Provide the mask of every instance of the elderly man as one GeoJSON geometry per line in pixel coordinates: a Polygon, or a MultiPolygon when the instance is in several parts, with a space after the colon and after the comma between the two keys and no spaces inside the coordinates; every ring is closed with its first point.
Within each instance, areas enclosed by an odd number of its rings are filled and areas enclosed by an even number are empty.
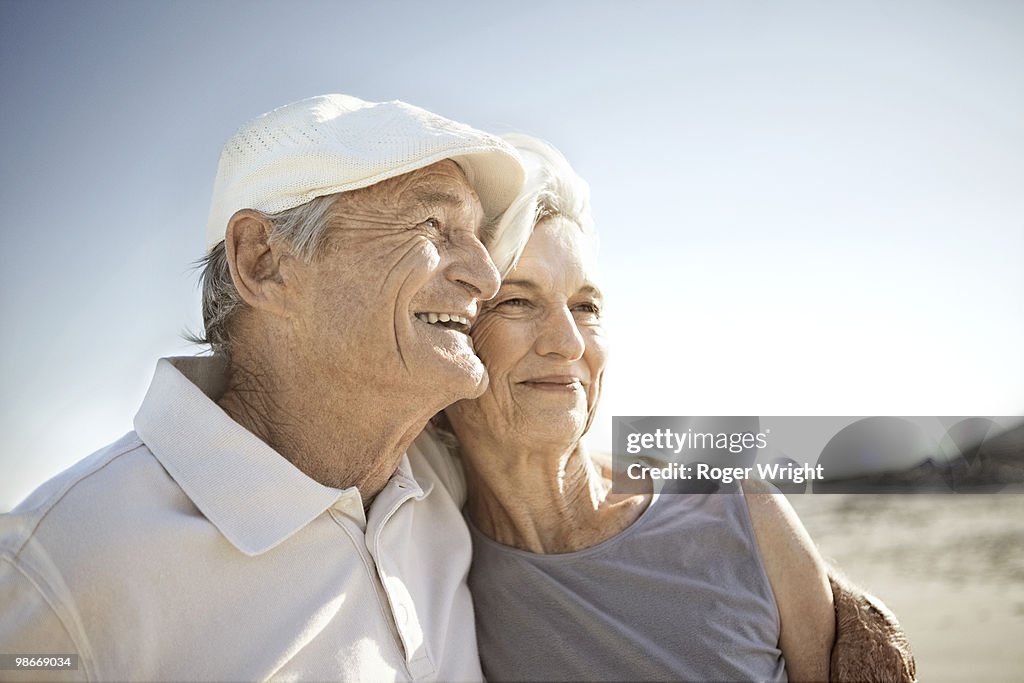
{"type": "Polygon", "coordinates": [[[34,674],[53,680],[243,680],[266,679],[460,680],[480,678],[470,597],[465,583],[470,557],[469,536],[453,498],[462,496],[450,462],[413,442],[431,416],[454,401],[480,395],[488,378],[466,335],[480,303],[494,295],[500,281],[478,235],[485,217],[503,211],[522,185],[522,169],[515,152],[498,139],[400,102],[372,103],[332,94],[282,107],[248,123],[223,148],[214,193],[202,290],[207,339],[216,356],[161,360],[131,433],[48,482],[0,522],[0,654],[73,656],[46,661],[66,670],[3,671],[3,678],[34,674]]]}

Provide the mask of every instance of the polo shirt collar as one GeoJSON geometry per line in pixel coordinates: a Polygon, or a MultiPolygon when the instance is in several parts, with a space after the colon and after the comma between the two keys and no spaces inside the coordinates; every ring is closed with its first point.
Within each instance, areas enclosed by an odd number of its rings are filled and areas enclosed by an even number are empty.
{"type": "MultiPolygon", "coordinates": [[[[160,358],[151,385],[134,422],[136,432],[166,470],[207,519],[239,550],[249,556],[261,555],[287,539],[344,497],[352,496],[362,505],[358,490],[354,487],[342,490],[324,486],[307,476],[264,442],[229,417],[215,402],[224,392],[226,363],[222,357],[160,358]]],[[[404,454],[397,475],[414,481],[404,454]]]]}

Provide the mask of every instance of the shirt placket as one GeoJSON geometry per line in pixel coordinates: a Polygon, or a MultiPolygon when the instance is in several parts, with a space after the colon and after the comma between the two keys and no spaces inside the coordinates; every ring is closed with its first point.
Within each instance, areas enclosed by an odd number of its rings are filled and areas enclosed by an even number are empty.
{"type": "Polygon", "coordinates": [[[401,643],[409,673],[414,680],[430,679],[435,673],[435,666],[428,653],[425,640],[425,635],[415,603],[403,579],[403,573],[396,558],[409,554],[410,548],[388,548],[386,538],[393,535],[402,536],[397,527],[411,522],[413,511],[408,508],[410,499],[423,498],[423,491],[414,481],[400,476],[394,478],[378,496],[376,503],[383,503],[384,516],[378,521],[372,519],[367,528],[367,548],[374,561],[401,643]]]}
{"type": "MultiPolygon", "coordinates": [[[[374,591],[380,612],[380,618],[384,620],[393,637],[394,652],[398,659],[394,664],[400,667],[402,661],[407,659],[406,652],[389,598],[380,578],[376,560],[369,549],[370,544],[367,539],[367,523],[360,496],[356,492],[355,496],[347,496],[339,500],[329,512],[339,526],[350,539],[365,568],[367,579],[374,591]]],[[[406,673],[408,673],[408,662],[406,661],[406,673]]]]}

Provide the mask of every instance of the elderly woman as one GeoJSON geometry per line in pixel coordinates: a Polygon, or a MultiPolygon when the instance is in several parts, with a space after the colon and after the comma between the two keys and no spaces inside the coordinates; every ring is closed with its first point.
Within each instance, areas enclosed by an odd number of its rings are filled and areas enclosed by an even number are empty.
{"type": "Polygon", "coordinates": [[[475,348],[489,370],[489,388],[479,399],[454,404],[445,414],[458,441],[468,485],[467,513],[474,539],[474,560],[469,582],[475,599],[479,648],[485,674],[491,680],[760,680],[827,680],[836,621],[829,581],[820,556],[786,499],[751,483],[720,494],[674,495],[651,491],[634,495],[615,495],[581,446],[598,401],[606,356],[602,325],[602,295],[595,278],[595,237],[592,231],[587,187],[555,149],[526,136],[507,136],[528,162],[527,186],[490,235],[490,250],[504,278],[500,292],[482,308],[472,331],[475,348]]]}

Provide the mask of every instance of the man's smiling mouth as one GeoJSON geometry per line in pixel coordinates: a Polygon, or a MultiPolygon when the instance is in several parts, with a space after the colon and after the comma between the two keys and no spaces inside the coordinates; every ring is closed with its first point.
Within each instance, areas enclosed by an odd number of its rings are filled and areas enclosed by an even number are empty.
{"type": "Polygon", "coordinates": [[[461,315],[452,313],[421,312],[414,314],[416,318],[422,322],[432,325],[438,326],[464,333],[468,335],[470,328],[470,323],[469,319],[461,315]]]}

